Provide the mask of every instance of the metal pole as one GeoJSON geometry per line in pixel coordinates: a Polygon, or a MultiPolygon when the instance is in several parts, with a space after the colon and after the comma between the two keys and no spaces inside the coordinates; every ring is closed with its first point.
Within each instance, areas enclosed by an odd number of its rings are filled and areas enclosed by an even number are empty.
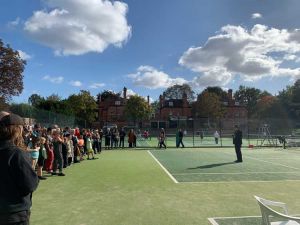
{"type": "Polygon", "coordinates": [[[195,147],[194,140],[194,120],[192,118],[192,122],[193,136],[193,147],[195,147]]]}

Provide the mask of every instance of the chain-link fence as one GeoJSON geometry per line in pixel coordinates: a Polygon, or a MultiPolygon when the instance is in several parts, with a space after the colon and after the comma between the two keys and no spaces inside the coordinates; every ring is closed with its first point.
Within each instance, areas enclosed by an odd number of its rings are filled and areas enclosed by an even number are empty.
{"type": "Polygon", "coordinates": [[[137,146],[144,147],[158,147],[158,137],[161,128],[164,128],[166,133],[166,144],[170,147],[175,147],[178,140],[178,130],[181,128],[184,134],[183,141],[185,147],[233,147],[233,141],[232,137],[234,132],[234,126],[238,124],[243,133],[243,147],[282,147],[285,143],[287,147],[296,146],[300,146],[300,120],[284,119],[271,118],[265,119],[258,119],[254,118],[250,119],[239,119],[241,120],[231,119],[210,120],[207,118],[190,118],[185,120],[169,121],[152,121],[149,127],[141,127],[136,129],[137,135],[137,146]],[[143,134],[146,130],[151,134],[146,139],[143,134]]]}
{"type": "Polygon", "coordinates": [[[56,113],[49,111],[40,109],[33,107],[10,107],[10,111],[23,117],[24,119],[26,124],[29,125],[39,124],[44,127],[50,127],[54,125],[57,125],[61,127],[87,127],[87,123],[84,119],[73,116],[72,116],[56,113]]]}
{"type": "MultiPolygon", "coordinates": [[[[270,117],[265,119],[251,118],[234,118],[214,120],[207,118],[191,118],[185,119],[183,118],[171,119],[167,121],[148,121],[140,122],[135,126],[125,126],[126,134],[130,129],[134,129],[136,134],[136,146],[145,148],[154,147],[158,147],[158,138],[161,128],[165,128],[166,138],[165,142],[168,147],[176,147],[178,140],[178,130],[181,128],[184,134],[183,143],[186,147],[233,147],[232,136],[234,132],[234,126],[238,124],[243,133],[243,147],[283,147],[284,143],[288,147],[296,147],[300,146],[300,119],[282,118],[272,118],[270,114],[270,117]]],[[[84,119],[72,116],[69,116],[35,108],[33,107],[17,108],[11,107],[9,110],[23,117],[28,125],[32,125],[37,123],[44,127],[49,127],[55,124],[61,127],[97,128],[101,129],[96,122],[93,127],[90,127],[84,119]]]]}

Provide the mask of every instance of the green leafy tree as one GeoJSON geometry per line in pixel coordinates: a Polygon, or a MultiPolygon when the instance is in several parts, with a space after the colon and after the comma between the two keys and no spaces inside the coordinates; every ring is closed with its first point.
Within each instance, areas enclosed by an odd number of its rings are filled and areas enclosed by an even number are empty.
{"type": "Polygon", "coordinates": [[[135,125],[137,121],[148,119],[151,113],[151,108],[148,104],[146,100],[142,97],[136,95],[132,95],[127,101],[127,103],[124,110],[125,116],[130,120],[134,122],[135,125]]]}
{"type": "Polygon", "coordinates": [[[27,118],[31,118],[37,116],[35,115],[36,111],[35,108],[28,104],[24,103],[19,103],[21,104],[11,104],[10,107],[10,111],[23,117],[27,118]]]}
{"type": "Polygon", "coordinates": [[[287,86],[286,89],[283,90],[279,92],[278,97],[281,103],[288,111],[290,117],[294,119],[299,119],[300,117],[300,79],[296,81],[294,85],[290,86],[287,86]]]}
{"type": "Polygon", "coordinates": [[[85,125],[89,125],[95,121],[96,121],[97,109],[97,105],[96,101],[93,96],[91,96],[90,92],[85,90],[81,90],[79,94],[74,94],[69,96],[67,100],[67,105],[68,103],[69,107],[75,116],[80,119],[85,121],[85,125]]]}
{"type": "Polygon", "coordinates": [[[112,91],[106,90],[104,90],[104,91],[97,95],[98,100],[101,94],[101,100],[103,101],[107,99],[112,98],[120,97],[120,93],[116,93],[112,91]]]}
{"type": "Polygon", "coordinates": [[[207,91],[203,91],[202,93],[198,95],[197,100],[198,101],[194,102],[192,107],[193,113],[195,117],[206,117],[210,119],[217,119],[222,118],[225,112],[225,110],[220,101],[220,100],[219,96],[215,93],[211,93],[207,91]]]}
{"type": "Polygon", "coordinates": [[[241,87],[240,85],[239,90],[236,91],[234,95],[235,100],[239,102],[241,104],[245,105],[248,111],[248,115],[251,117],[254,114],[256,105],[261,96],[261,90],[254,88],[242,86],[241,87]]]}
{"type": "Polygon", "coordinates": [[[6,111],[7,111],[9,107],[9,105],[8,105],[3,97],[0,97],[0,111],[3,111],[1,110],[6,111]]]}
{"type": "Polygon", "coordinates": [[[211,93],[215,93],[219,98],[220,100],[225,101],[227,99],[227,95],[228,95],[226,91],[224,91],[221,87],[215,86],[211,87],[207,87],[204,91],[205,92],[211,93]]]}
{"type": "Polygon", "coordinates": [[[180,85],[176,84],[166,89],[163,93],[166,99],[182,99],[184,94],[188,95],[187,96],[188,101],[190,102],[194,101],[194,94],[195,94],[191,87],[187,84],[184,84],[180,85]]]}
{"type": "Polygon", "coordinates": [[[32,94],[28,99],[28,103],[33,106],[36,107],[38,107],[41,102],[45,101],[45,99],[41,96],[37,94],[32,94]]]}
{"type": "Polygon", "coordinates": [[[254,115],[259,121],[264,123],[271,124],[273,133],[274,132],[281,133],[286,133],[292,126],[287,110],[281,103],[277,96],[264,96],[259,99],[256,106],[255,115],[254,115]]]}
{"type": "Polygon", "coordinates": [[[23,90],[23,73],[26,63],[24,60],[22,60],[18,52],[14,50],[8,45],[5,46],[1,39],[0,40],[0,98],[5,100],[6,101],[10,100],[12,96],[17,96],[21,94],[23,90]]]}
{"type": "Polygon", "coordinates": [[[58,102],[62,100],[62,99],[59,95],[55,94],[53,94],[49,96],[45,99],[49,101],[58,102]]]}

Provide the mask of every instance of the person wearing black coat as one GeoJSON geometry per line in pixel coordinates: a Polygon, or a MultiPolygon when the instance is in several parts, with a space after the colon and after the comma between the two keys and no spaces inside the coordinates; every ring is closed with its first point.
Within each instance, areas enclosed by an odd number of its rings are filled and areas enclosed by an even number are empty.
{"type": "Polygon", "coordinates": [[[241,150],[242,142],[242,132],[236,124],[235,129],[235,131],[233,135],[233,145],[234,143],[237,159],[235,162],[238,163],[243,162],[241,150]]]}
{"type": "Polygon", "coordinates": [[[22,134],[23,130],[23,119],[15,114],[11,114],[3,117],[0,121],[0,178],[1,182],[0,189],[0,225],[29,225],[30,211],[32,203],[32,192],[36,190],[39,180],[37,175],[32,168],[29,158],[26,153],[22,148],[24,146],[22,134]]]}

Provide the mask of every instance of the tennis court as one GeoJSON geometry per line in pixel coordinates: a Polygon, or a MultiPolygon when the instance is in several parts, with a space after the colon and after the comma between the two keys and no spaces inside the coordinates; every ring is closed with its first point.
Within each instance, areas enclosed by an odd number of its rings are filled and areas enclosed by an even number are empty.
{"type": "Polygon", "coordinates": [[[300,151],[295,150],[267,149],[243,149],[244,163],[233,164],[235,157],[234,148],[203,148],[199,149],[193,148],[167,148],[167,150],[156,150],[148,148],[146,152],[141,148],[137,150],[108,150],[97,156],[98,160],[86,160],[81,163],[73,165],[65,170],[67,177],[50,177],[45,181],[40,183],[38,190],[33,194],[32,225],[64,225],[137,224],[150,224],[179,225],[183,224],[220,225],[253,225],[260,224],[260,215],[259,208],[253,196],[257,195],[272,200],[287,202],[291,214],[299,214],[300,155],[300,151]],[[66,209],[70,213],[65,213],[66,209]]]}
{"type": "MultiPolygon", "coordinates": [[[[279,181],[290,182],[300,181],[300,152],[296,149],[292,150],[272,149],[258,149],[254,150],[244,149],[243,152],[244,163],[234,163],[235,157],[234,149],[191,149],[185,150],[181,149],[176,151],[153,150],[148,152],[175,183],[195,184],[208,183],[239,183],[243,182],[256,183],[270,183],[279,181]]],[[[208,218],[209,222],[214,225],[261,225],[261,216],[251,216],[241,215],[236,217],[220,217],[208,218]]]]}
{"type": "Polygon", "coordinates": [[[170,176],[174,178],[177,182],[186,182],[190,183],[197,182],[232,182],[236,181],[253,182],[261,182],[281,180],[300,180],[300,152],[293,150],[258,149],[254,150],[244,149],[243,153],[244,163],[235,163],[235,153],[233,149],[224,149],[214,150],[210,149],[182,150],[174,151],[153,150],[150,152],[167,171],[170,176]]]}

